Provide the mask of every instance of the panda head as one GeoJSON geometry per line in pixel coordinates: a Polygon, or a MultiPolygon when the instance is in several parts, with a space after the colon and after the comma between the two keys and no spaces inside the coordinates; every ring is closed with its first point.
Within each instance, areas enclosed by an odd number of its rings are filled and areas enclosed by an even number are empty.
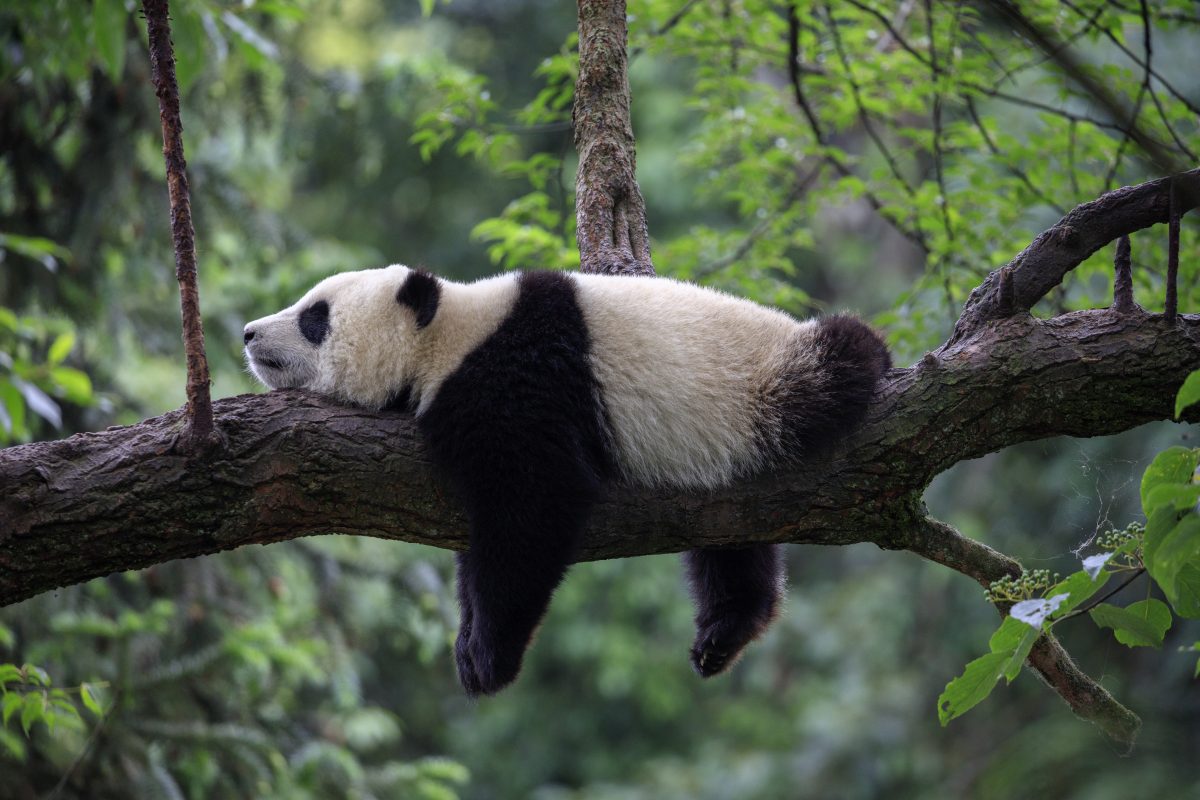
{"type": "Polygon", "coordinates": [[[295,304],[277,313],[248,323],[244,329],[245,354],[250,371],[269,388],[303,388],[369,407],[383,407],[415,378],[414,371],[421,358],[422,334],[435,317],[441,293],[440,280],[428,273],[396,265],[387,268],[337,274],[319,283],[295,304]]]}

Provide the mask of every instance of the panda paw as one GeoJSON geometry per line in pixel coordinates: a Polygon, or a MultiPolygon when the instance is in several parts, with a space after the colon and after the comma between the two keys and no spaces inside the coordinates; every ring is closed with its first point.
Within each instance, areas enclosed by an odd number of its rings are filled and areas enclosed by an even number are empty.
{"type": "Polygon", "coordinates": [[[691,664],[700,677],[708,678],[726,671],[740,658],[746,646],[764,630],[765,625],[759,615],[726,615],[710,623],[698,625],[698,632],[690,652],[691,664]]]}
{"type": "Polygon", "coordinates": [[[740,648],[731,652],[729,648],[724,647],[718,639],[702,634],[697,639],[690,652],[691,662],[695,671],[702,677],[706,678],[714,676],[724,671],[735,662],[740,654],[740,648]]]}
{"type": "Polygon", "coordinates": [[[456,641],[455,652],[460,682],[469,698],[475,698],[481,695],[493,695],[514,681],[519,673],[522,659],[522,651],[495,647],[483,643],[477,636],[465,635],[461,630],[456,641]]]}

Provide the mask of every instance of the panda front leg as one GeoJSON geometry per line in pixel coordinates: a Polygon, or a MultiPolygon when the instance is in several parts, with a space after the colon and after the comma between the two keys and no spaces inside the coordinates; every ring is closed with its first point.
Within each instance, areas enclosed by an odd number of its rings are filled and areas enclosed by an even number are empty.
{"type": "Polygon", "coordinates": [[[575,504],[568,511],[566,499],[559,499],[547,508],[525,508],[514,518],[500,510],[474,514],[469,551],[457,555],[457,578],[461,619],[455,650],[460,681],[468,695],[493,694],[511,683],[519,675],[524,655],[556,589],[572,561],[588,509],[575,504]]]}
{"type": "Polygon", "coordinates": [[[710,677],[724,671],[736,661],[745,647],[765,630],[778,614],[786,581],[782,547],[778,545],[755,545],[747,548],[715,550],[697,549],[685,553],[683,558],[689,586],[696,608],[697,635],[691,651],[693,668],[703,677],[710,677]]]}

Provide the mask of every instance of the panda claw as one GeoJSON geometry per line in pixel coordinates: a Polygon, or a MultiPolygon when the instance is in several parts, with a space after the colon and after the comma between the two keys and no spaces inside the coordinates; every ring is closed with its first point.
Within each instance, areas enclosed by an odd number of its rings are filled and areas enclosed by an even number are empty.
{"type": "Polygon", "coordinates": [[[716,640],[711,638],[705,640],[698,640],[691,650],[691,660],[694,670],[703,678],[711,677],[722,672],[736,660],[736,653],[734,659],[730,658],[731,654],[723,649],[718,649],[716,640]]]}

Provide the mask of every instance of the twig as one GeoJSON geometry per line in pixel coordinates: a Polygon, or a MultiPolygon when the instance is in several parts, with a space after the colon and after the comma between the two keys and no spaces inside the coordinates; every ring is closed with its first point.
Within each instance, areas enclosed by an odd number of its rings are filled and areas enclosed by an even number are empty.
{"type": "Polygon", "coordinates": [[[1010,0],[986,0],[988,4],[1008,23],[1050,57],[1064,73],[1077,83],[1093,100],[1103,106],[1113,120],[1128,120],[1121,129],[1131,138],[1162,173],[1171,174],[1183,170],[1173,153],[1143,130],[1137,119],[1109,89],[1091,76],[1070,48],[1063,47],[1055,41],[1052,34],[1030,19],[1010,0]]]}
{"type": "Polygon", "coordinates": [[[1168,259],[1165,295],[1165,315],[1168,322],[1174,322],[1177,315],[1177,291],[1180,235],[1180,224],[1182,212],[1177,181],[1172,177],[1170,185],[1170,205],[1168,225],[1168,259]]]}
{"type": "Polygon", "coordinates": [[[82,749],[70,765],[64,772],[55,786],[47,796],[47,800],[55,800],[69,781],[89,755],[100,734],[108,722],[116,713],[120,706],[121,690],[117,688],[114,692],[110,706],[100,718],[89,734],[82,749]]]}
{"type": "Polygon", "coordinates": [[[171,224],[176,266],[176,277],[180,287],[183,336],[187,366],[188,427],[187,438],[193,446],[209,440],[214,430],[213,418],[209,388],[210,381],[206,357],[197,283],[196,254],[182,137],[179,94],[170,34],[168,0],[143,0],[142,6],[147,23],[153,83],[159,102],[164,154],[171,212],[171,224]]]}
{"type": "Polygon", "coordinates": [[[1114,299],[1112,307],[1119,312],[1126,313],[1134,311],[1137,307],[1133,297],[1131,251],[1131,244],[1129,235],[1123,235],[1118,240],[1114,266],[1115,270],[1114,285],[1114,299]]]}
{"type": "MultiPolygon", "coordinates": [[[[1062,215],[1067,213],[1066,209],[1056,202],[1037,186],[1021,168],[1010,163],[1005,163],[1005,167],[1008,172],[1018,178],[1034,196],[1062,215]]],[[[999,158],[1002,156],[1000,148],[992,138],[982,118],[979,114],[973,97],[967,96],[966,101],[968,113],[973,123],[982,136],[986,145],[991,153],[999,158]]],[[[1073,178],[1073,136],[1069,148],[1069,162],[1071,166],[1073,178]]]]}
{"type": "MultiPolygon", "coordinates": [[[[1115,35],[1106,28],[1100,26],[1099,30],[1124,54],[1139,67],[1143,67],[1147,72],[1161,83],[1173,97],[1195,114],[1200,115],[1200,106],[1192,102],[1188,97],[1178,90],[1159,73],[1151,68],[1148,55],[1145,63],[1115,35]]],[[[1079,16],[1086,16],[1083,10],[1069,0],[1062,0],[1062,4],[1066,6],[1079,16]]],[[[1142,13],[1144,21],[1148,21],[1148,11],[1143,3],[1142,13]]],[[[1150,34],[1146,33],[1147,40],[1150,34]]]]}
{"type": "MultiPolygon", "coordinates": [[[[908,182],[901,171],[894,155],[877,132],[862,100],[861,88],[854,76],[833,13],[832,7],[827,3],[825,7],[830,27],[831,38],[850,87],[857,113],[864,130],[883,156],[897,182],[909,197],[915,197],[915,190],[908,182]]],[[[793,59],[793,65],[797,60],[793,59]]]]}
{"type": "MultiPolygon", "coordinates": [[[[1152,39],[1148,7],[1145,0],[1139,1],[1143,26],[1143,43],[1145,55],[1143,78],[1138,90],[1131,116],[1131,120],[1136,121],[1140,115],[1147,92],[1151,90],[1151,77],[1153,73],[1151,65],[1152,55],[1152,39]]],[[[1123,158],[1124,152],[1130,140],[1130,136],[1126,134],[1119,144],[1112,164],[1108,172],[1104,183],[1105,189],[1110,189],[1116,176],[1123,158]]]]}
{"type": "Polygon", "coordinates": [[[1090,600],[1083,605],[1055,620],[1053,624],[1058,624],[1065,620],[1080,616],[1106,601],[1121,591],[1147,571],[1143,567],[1136,570],[1117,586],[1097,597],[1090,600]]]}
{"type": "Polygon", "coordinates": [[[782,213],[801,197],[817,178],[826,160],[821,158],[804,176],[800,177],[784,199],[778,211],[759,221],[733,251],[708,263],[695,271],[692,279],[697,280],[705,278],[735,263],[746,255],[757,241],[769,230],[771,225],[777,218],[782,213]]]}
{"type": "MultiPolygon", "coordinates": [[[[829,147],[819,120],[807,98],[803,90],[799,65],[799,45],[800,23],[793,5],[788,5],[787,18],[789,30],[788,73],[795,101],[805,116],[816,143],[821,150],[823,158],[843,177],[853,177],[854,173],[839,155],[829,147]]],[[[922,232],[917,228],[912,228],[902,225],[899,221],[884,213],[885,205],[870,189],[864,187],[863,196],[871,206],[873,210],[896,230],[926,252],[931,251],[922,232]]]]}

